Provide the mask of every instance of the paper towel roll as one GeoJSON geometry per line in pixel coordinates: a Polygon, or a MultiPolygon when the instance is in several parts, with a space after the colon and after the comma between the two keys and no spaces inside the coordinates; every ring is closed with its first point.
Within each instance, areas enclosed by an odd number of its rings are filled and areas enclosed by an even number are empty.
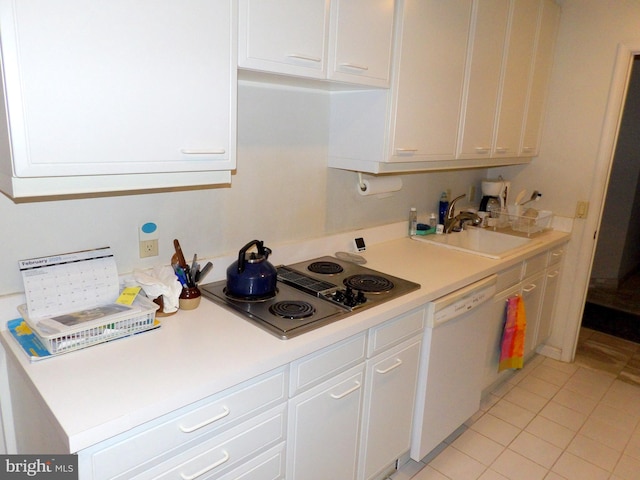
{"type": "Polygon", "coordinates": [[[357,189],[360,194],[364,196],[384,194],[399,191],[403,185],[401,177],[397,176],[390,176],[386,177],[376,177],[362,180],[362,184],[364,185],[364,191],[359,184],[357,185],[357,189]]]}

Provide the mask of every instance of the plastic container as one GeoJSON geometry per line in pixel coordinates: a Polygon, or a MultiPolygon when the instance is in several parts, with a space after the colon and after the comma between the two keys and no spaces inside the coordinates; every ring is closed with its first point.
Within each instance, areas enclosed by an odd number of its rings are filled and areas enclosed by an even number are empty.
{"type": "Polygon", "coordinates": [[[429,227],[435,229],[438,223],[438,219],[435,213],[431,213],[429,219],[429,227]]]}
{"type": "Polygon", "coordinates": [[[155,319],[155,315],[158,305],[144,297],[138,296],[133,304],[139,308],[122,316],[108,316],[102,319],[79,324],[57,333],[47,333],[39,328],[36,321],[29,319],[26,310],[26,305],[20,305],[18,309],[26,322],[48,351],[53,355],[73,351],[156,328],[160,324],[155,319]]]}
{"type": "Polygon", "coordinates": [[[442,192],[439,202],[439,211],[438,224],[444,224],[444,222],[446,215],[447,210],[449,206],[449,200],[446,192],[442,192]]]}
{"type": "Polygon", "coordinates": [[[409,220],[409,235],[412,236],[416,235],[417,231],[417,210],[414,206],[410,209],[409,220]]]}

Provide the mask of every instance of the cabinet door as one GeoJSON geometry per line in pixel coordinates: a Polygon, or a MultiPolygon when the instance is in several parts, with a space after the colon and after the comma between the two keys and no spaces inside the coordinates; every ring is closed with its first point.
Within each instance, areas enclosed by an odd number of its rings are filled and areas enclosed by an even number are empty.
{"type": "Polygon", "coordinates": [[[525,345],[524,350],[525,356],[532,352],[536,346],[537,337],[540,317],[541,304],[543,296],[543,292],[545,272],[541,272],[524,280],[522,284],[522,295],[525,307],[526,317],[525,345]]]}
{"type": "Polygon", "coordinates": [[[405,0],[397,57],[397,71],[393,89],[394,97],[391,124],[392,137],[391,160],[400,162],[451,159],[455,158],[457,137],[472,0],[405,0]]]}
{"type": "Polygon", "coordinates": [[[474,13],[472,25],[472,38],[467,65],[465,84],[465,94],[460,133],[458,158],[476,158],[490,155],[491,151],[498,98],[501,70],[509,10],[510,0],[475,0],[474,5],[474,13]]]}
{"type": "Polygon", "coordinates": [[[560,273],[560,267],[547,269],[545,276],[545,281],[544,292],[540,314],[540,318],[536,338],[535,346],[538,346],[548,339],[551,334],[554,307],[556,295],[558,287],[558,281],[560,273]]]}
{"type": "Polygon", "coordinates": [[[231,170],[235,167],[235,73],[231,44],[235,17],[230,0],[168,0],[159,5],[153,2],[65,0],[53,2],[45,0],[1,0],[0,5],[0,23],[6,94],[15,177],[39,177],[231,170]]]}
{"type": "Polygon", "coordinates": [[[329,65],[328,78],[336,80],[373,86],[388,87],[393,38],[394,6],[394,0],[333,0],[331,4],[331,13],[329,51],[329,65]]]}
{"type": "Polygon", "coordinates": [[[535,39],[537,29],[540,0],[511,0],[510,28],[507,40],[506,53],[504,61],[500,101],[497,120],[497,128],[493,150],[493,155],[497,157],[514,157],[518,155],[530,75],[532,70],[535,39]]]}
{"type": "Polygon", "coordinates": [[[289,421],[287,441],[287,479],[319,480],[336,479],[345,480],[354,479],[356,474],[358,447],[358,432],[360,423],[364,365],[359,365],[312,389],[291,399],[289,403],[289,421]]]}
{"type": "Polygon", "coordinates": [[[536,44],[535,61],[531,79],[529,95],[520,152],[520,156],[534,156],[538,154],[543,116],[554,51],[555,43],[560,16],[560,7],[552,0],[543,0],[539,27],[536,44]]]}
{"type": "Polygon", "coordinates": [[[506,319],[506,312],[507,300],[511,297],[520,294],[521,287],[519,283],[507,289],[496,295],[492,301],[491,309],[488,313],[486,319],[486,325],[488,336],[486,348],[482,388],[483,390],[495,384],[504,376],[508,374],[508,371],[498,372],[499,366],[503,333],[506,319]]]}
{"type": "Polygon", "coordinates": [[[239,38],[238,65],[242,68],[317,78],[326,78],[326,46],[328,42],[329,0],[239,0],[239,38]]]}
{"type": "Polygon", "coordinates": [[[409,450],[421,341],[419,337],[367,361],[366,376],[367,381],[358,478],[364,480],[372,478],[396,459],[409,450]]]}

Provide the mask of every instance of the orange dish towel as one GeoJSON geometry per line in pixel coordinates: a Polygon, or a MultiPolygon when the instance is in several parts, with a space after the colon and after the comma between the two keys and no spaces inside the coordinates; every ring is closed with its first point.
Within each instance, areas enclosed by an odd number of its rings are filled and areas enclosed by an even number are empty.
{"type": "Polygon", "coordinates": [[[506,317],[501,344],[501,351],[499,367],[499,372],[508,369],[519,369],[523,367],[524,347],[525,340],[526,320],[524,302],[520,294],[507,299],[506,317]]]}

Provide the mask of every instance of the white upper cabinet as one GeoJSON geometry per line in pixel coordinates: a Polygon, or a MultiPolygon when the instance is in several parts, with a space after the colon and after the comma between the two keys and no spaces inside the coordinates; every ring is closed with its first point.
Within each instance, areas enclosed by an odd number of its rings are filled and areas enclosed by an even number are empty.
{"type": "Polygon", "coordinates": [[[332,0],[331,7],[328,78],[338,81],[381,87],[388,87],[389,83],[393,38],[394,0],[332,0]]]}
{"type": "Polygon", "coordinates": [[[560,8],[553,0],[397,0],[393,75],[389,92],[340,92],[332,93],[328,163],[330,167],[374,173],[404,172],[492,166],[525,163],[537,153],[560,8]]]}
{"type": "Polygon", "coordinates": [[[401,24],[398,28],[399,48],[396,52],[396,72],[392,92],[391,137],[390,161],[397,162],[454,159],[456,152],[456,144],[471,12],[472,0],[405,0],[401,24]]]}
{"type": "Polygon", "coordinates": [[[540,16],[540,23],[537,38],[534,65],[530,85],[527,110],[525,115],[522,138],[519,154],[523,156],[536,156],[539,152],[539,145],[541,133],[543,116],[554,53],[556,37],[560,19],[560,7],[552,0],[542,0],[542,10],[540,16]]]}
{"type": "Polygon", "coordinates": [[[475,0],[465,81],[465,89],[460,128],[458,158],[468,158],[489,157],[491,153],[501,74],[501,69],[509,14],[510,0],[475,0]]]}
{"type": "Polygon", "coordinates": [[[238,65],[242,68],[315,78],[326,78],[326,48],[329,30],[329,0],[239,0],[239,30],[238,65]]]}
{"type": "Polygon", "coordinates": [[[382,87],[388,87],[393,35],[394,0],[239,0],[239,67],[243,69],[317,79],[326,79],[355,84],[382,87]]]}
{"type": "Polygon", "coordinates": [[[496,125],[496,133],[493,145],[493,156],[514,157],[518,155],[524,117],[526,110],[527,94],[532,71],[539,12],[540,8],[540,0],[511,0],[511,10],[509,34],[507,41],[503,69],[503,73],[496,125]]]}
{"type": "Polygon", "coordinates": [[[0,0],[0,24],[5,95],[8,123],[6,134],[0,141],[5,161],[0,168],[0,188],[10,196],[21,197],[227,183],[236,164],[236,62],[235,45],[237,12],[233,0],[170,0],[163,2],[113,0],[105,3],[92,0],[0,0]]]}

